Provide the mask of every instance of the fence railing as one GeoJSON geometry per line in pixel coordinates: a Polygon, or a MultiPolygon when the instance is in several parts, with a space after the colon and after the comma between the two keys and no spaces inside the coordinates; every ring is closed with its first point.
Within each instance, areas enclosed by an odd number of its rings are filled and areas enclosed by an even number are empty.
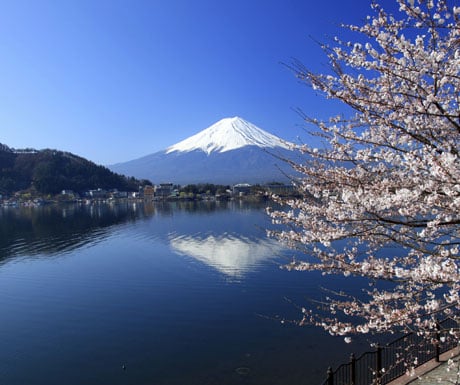
{"type": "Polygon", "coordinates": [[[438,323],[438,330],[435,337],[432,340],[419,336],[415,333],[409,333],[383,346],[379,346],[373,351],[366,352],[357,358],[352,354],[349,362],[341,365],[334,371],[330,367],[327,372],[327,378],[321,385],[384,385],[401,376],[406,374],[408,368],[408,364],[417,367],[433,359],[439,360],[440,355],[458,346],[458,342],[455,338],[450,338],[449,330],[458,328],[458,324],[453,320],[449,318],[438,323]]]}

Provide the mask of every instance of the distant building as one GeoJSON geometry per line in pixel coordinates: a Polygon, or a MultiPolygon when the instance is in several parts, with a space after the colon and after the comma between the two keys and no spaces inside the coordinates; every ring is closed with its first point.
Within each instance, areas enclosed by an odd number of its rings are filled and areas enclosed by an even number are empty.
{"type": "Polygon", "coordinates": [[[162,183],[160,184],[155,186],[154,192],[154,196],[158,198],[165,198],[170,196],[173,192],[173,184],[171,183],[162,183]]]}
{"type": "Polygon", "coordinates": [[[271,194],[274,194],[282,196],[287,195],[292,195],[296,190],[295,186],[291,184],[281,184],[277,183],[275,184],[269,184],[265,185],[266,190],[271,194]]]}
{"type": "Polygon", "coordinates": [[[241,183],[243,184],[237,184],[232,187],[232,191],[233,195],[237,195],[241,196],[244,195],[248,195],[251,191],[251,185],[246,183],[241,183]]]}
{"type": "Polygon", "coordinates": [[[119,191],[116,189],[114,189],[109,192],[109,194],[110,198],[117,199],[123,199],[128,197],[128,192],[124,191],[119,191]]]}
{"type": "Polygon", "coordinates": [[[155,188],[154,187],[150,185],[147,185],[143,187],[143,196],[145,200],[153,200],[155,192],[155,188]]]}
{"type": "Polygon", "coordinates": [[[107,191],[100,188],[99,188],[95,190],[89,190],[89,196],[94,199],[102,199],[107,197],[107,191]]]}
{"type": "Polygon", "coordinates": [[[61,195],[64,196],[64,199],[79,199],[80,195],[72,190],[66,189],[65,189],[61,191],[61,195]]]}

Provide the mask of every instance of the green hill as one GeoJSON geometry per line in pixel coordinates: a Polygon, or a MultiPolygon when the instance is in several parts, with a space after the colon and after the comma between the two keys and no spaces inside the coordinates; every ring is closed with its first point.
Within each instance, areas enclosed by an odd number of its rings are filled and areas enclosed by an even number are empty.
{"type": "Polygon", "coordinates": [[[107,189],[117,189],[121,191],[137,191],[140,184],[149,184],[149,181],[140,181],[117,174],[104,167],[71,153],[47,149],[38,151],[33,149],[15,150],[0,143],[0,194],[10,194],[17,191],[33,189],[41,194],[56,194],[65,189],[72,190],[79,193],[98,188],[107,189]]]}

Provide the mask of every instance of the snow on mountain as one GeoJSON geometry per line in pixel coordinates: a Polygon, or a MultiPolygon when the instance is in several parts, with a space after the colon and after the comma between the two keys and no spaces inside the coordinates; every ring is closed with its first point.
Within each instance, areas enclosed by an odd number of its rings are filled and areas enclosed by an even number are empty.
{"type": "Polygon", "coordinates": [[[221,120],[200,132],[166,149],[167,154],[175,151],[184,152],[188,152],[196,150],[200,150],[209,155],[212,152],[224,152],[237,149],[246,146],[256,146],[266,148],[276,148],[274,147],[288,148],[288,144],[277,137],[259,128],[253,124],[239,117],[225,118],[221,120]]]}
{"type": "Polygon", "coordinates": [[[277,256],[277,252],[282,249],[280,243],[272,239],[253,239],[225,232],[223,235],[212,235],[201,236],[196,234],[190,235],[180,235],[174,234],[170,239],[170,245],[172,249],[178,253],[192,257],[231,277],[239,278],[256,267],[262,262],[273,259],[277,256]]]}
{"type": "Polygon", "coordinates": [[[130,161],[109,166],[112,171],[141,179],[148,179],[155,183],[172,182],[178,184],[207,183],[224,184],[230,184],[246,182],[251,184],[278,181],[288,181],[293,172],[288,163],[281,160],[292,158],[294,153],[289,149],[289,143],[261,129],[249,122],[239,117],[223,119],[202,131],[164,150],[130,161]]]}

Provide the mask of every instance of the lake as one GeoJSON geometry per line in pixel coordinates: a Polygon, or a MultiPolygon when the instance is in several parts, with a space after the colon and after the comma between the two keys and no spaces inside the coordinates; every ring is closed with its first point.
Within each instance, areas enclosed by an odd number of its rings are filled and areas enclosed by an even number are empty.
{"type": "Polygon", "coordinates": [[[333,337],[314,327],[299,327],[288,321],[300,318],[299,306],[304,306],[310,298],[321,298],[320,286],[342,288],[352,282],[341,277],[324,277],[316,273],[287,272],[279,267],[290,260],[295,254],[264,235],[270,223],[262,205],[233,201],[229,202],[137,203],[0,208],[0,383],[9,385],[40,384],[137,384],[185,384],[189,385],[226,384],[321,384],[327,367],[347,361],[351,352],[364,349],[359,343],[345,344],[342,338],[333,337]]]}

